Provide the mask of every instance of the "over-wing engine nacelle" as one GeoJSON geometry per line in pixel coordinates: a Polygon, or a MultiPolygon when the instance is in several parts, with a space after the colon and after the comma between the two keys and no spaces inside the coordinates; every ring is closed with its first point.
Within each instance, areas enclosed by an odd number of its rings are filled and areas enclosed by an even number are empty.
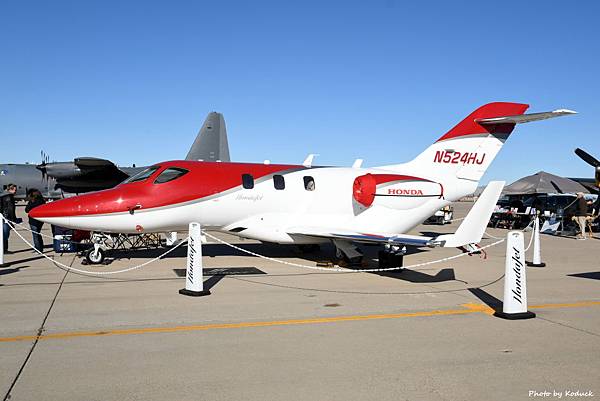
{"type": "Polygon", "coordinates": [[[353,196],[354,200],[363,206],[368,208],[375,204],[395,209],[409,209],[418,207],[432,199],[439,199],[443,198],[443,186],[439,183],[418,177],[392,174],[371,174],[369,173],[358,177],[354,180],[353,187],[353,196]]]}

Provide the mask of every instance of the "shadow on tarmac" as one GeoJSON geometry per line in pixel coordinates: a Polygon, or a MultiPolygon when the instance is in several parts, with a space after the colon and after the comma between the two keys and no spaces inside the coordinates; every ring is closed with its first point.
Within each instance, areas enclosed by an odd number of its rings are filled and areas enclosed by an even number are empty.
{"type": "Polygon", "coordinates": [[[581,278],[597,280],[600,280],[600,271],[596,271],[598,272],[588,272],[572,274],[568,274],[567,276],[581,278]]]}
{"type": "Polygon", "coordinates": [[[465,283],[464,281],[456,279],[453,267],[440,270],[434,275],[429,275],[425,273],[408,269],[386,272],[379,272],[373,273],[380,276],[387,277],[410,282],[415,283],[436,283],[450,281],[457,281],[465,283]]]}
{"type": "Polygon", "coordinates": [[[501,300],[488,293],[484,290],[480,288],[469,288],[468,290],[474,295],[491,308],[496,312],[502,311],[503,303],[501,300]]]}
{"type": "Polygon", "coordinates": [[[38,256],[40,255],[32,257],[18,260],[13,261],[5,262],[5,265],[6,267],[11,266],[18,264],[32,261],[37,260],[44,258],[43,256],[38,256]]]}
{"type": "Polygon", "coordinates": [[[213,275],[215,276],[211,276],[203,282],[203,284],[204,290],[208,290],[212,289],[215,285],[225,277],[225,275],[213,275]]]}
{"type": "Polygon", "coordinates": [[[15,273],[24,268],[30,267],[28,266],[19,266],[21,267],[13,268],[0,268],[0,276],[6,275],[10,274],[15,273]]]}

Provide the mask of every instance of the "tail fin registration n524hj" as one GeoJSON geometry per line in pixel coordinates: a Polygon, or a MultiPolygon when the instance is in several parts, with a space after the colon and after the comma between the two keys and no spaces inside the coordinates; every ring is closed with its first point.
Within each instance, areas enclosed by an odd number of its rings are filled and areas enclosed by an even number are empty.
{"type": "Polygon", "coordinates": [[[341,241],[394,243],[422,246],[461,246],[479,242],[502,187],[503,182],[491,183],[456,233],[431,238],[406,234],[437,210],[475,191],[479,181],[517,124],[575,113],[567,110],[524,115],[528,105],[516,103],[490,103],[477,109],[444,135],[411,162],[372,168],[358,167],[321,167],[310,164],[296,165],[194,161],[171,161],[158,163],[112,189],[43,205],[32,211],[32,217],[56,225],[102,232],[162,232],[186,230],[190,222],[200,222],[202,226],[262,241],[292,244],[311,244],[334,240],[337,246],[341,241]]]}
{"type": "Polygon", "coordinates": [[[426,175],[440,180],[458,178],[475,182],[479,181],[498,153],[514,129],[516,124],[546,119],[576,113],[565,109],[548,112],[529,114],[524,114],[530,105],[525,104],[501,102],[495,102],[480,107],[473,112],[445,134],[412,161],[403,165],[382,167],[393,170],[408,168],[426,172],[426,175]]]}

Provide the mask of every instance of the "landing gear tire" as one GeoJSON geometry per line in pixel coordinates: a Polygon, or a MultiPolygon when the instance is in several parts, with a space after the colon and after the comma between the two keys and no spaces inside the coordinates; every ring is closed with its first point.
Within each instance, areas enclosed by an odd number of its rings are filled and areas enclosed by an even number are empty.
{"type": "Polygon", "coordinates": [[[89,264],[100,264],[104,261],[105,257],[105,252],[102,248],[96,249],[92,248],[86,252],[86,259],[89,264]]]}
{"type": "Polygon", "coordinates": [[[379,266],[380,269],[398,269],[399,272],[402,272],[404,270],[403,266],[403,262],[404,252],[391,252],[382,250],[378,252],[379,266]]]}

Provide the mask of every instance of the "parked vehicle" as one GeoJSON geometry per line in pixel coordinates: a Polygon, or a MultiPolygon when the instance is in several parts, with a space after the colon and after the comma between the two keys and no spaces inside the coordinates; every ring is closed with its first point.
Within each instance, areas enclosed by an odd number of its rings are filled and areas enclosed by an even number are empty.
{"type": "Polygon", "coordinates": [[[426,224],[434,224],[443,225],[452,223],[453,213],[453,207],[449,205],[442,208],[437,211],[424,222],[426,224]]]}

